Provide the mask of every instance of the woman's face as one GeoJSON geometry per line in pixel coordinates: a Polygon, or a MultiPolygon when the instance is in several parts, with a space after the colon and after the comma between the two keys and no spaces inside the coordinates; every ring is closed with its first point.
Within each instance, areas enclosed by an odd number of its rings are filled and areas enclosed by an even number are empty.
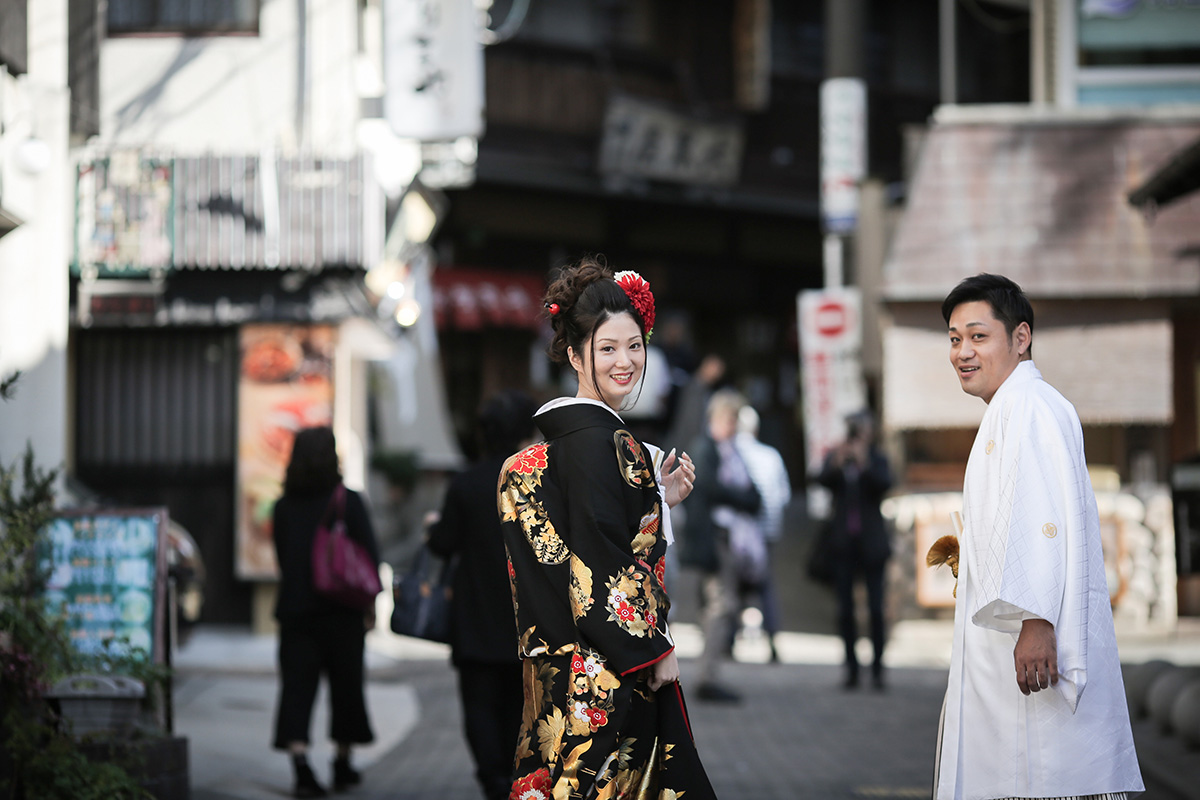
{"type": "Polygon", "coordinates": [[[579,387],[577,397],[598,400],[616,410],[635,388],[642,375],[645,363],[645,348],[641,330],[631,314],[626,312],[614,315],[598,326],[593,336],[584,346],[582,355],[568,347],[569,361],[578,374],[579,387]]]}

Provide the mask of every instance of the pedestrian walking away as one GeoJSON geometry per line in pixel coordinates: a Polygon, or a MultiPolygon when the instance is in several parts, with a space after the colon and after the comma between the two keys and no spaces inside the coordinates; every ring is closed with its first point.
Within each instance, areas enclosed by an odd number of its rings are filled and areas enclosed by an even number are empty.
{"type": "MultiPolygon", "coordinates": [[[[279,691],[273,747],[290,753],[295,776],[294,796],[305,798],[326,796],[325,786],[316,778],[307,757],[312,709],[322,673],[328,678],[331,711],[329,735],[337,747],[330,780],[335,791],[359,784],[361,775],[351,764],[351,747],[374,741],[364,697],[364,644],[366,631],[375,624],[373,613],[351,608],[317,592],[313,582],[313,542],[318,524],[332,509],[332,500],[341,480],[333,430],[325,427],[300,430],[296,435],[281,497],[274,506],[273,538],[281,575],[275,615],[279,623],[279,691]]],[[[378,568],[378,548],[365,504],[357,492],[344,490],[344,518],[347,536],[363,545],[378,568]]]]}
{"type": "Polygon", "coordinates": [[[450,481],[440,515],[429,531],[428,546],[436,554],[457,560],[453,585],[450,640],[453,663],[457,670],[464,729],[476,768],[476,777],[487,800],[508,800],[512,782],[513,754],[522,715],[523,699],[522,676],[502,532],[495,506],[497,479],[507,455],[533,442],[535,430],[532,418],[536,406],[531,398],[519,391],[504,391],[487,400],[477,417],[483,458],[450,481]]]}
{"type": "Polygon", "coordinates": [[[649,285],[634,272],[613,273],[601,262],[591,257],[558,273],[544,299],[554,332],[549,356],[577,372],[578,395],[549,402],[539,410],[534,420],[546,439],[514,455],[503,466],[498,496],[524,667],[524,712],[518,737],[513,798],[673,797],[702,800],[716,797],[697,755],[678,680],[679,666],[667,621],[670,603],[664,588],[665,551],[672,537],[669,510],[689,495],[695,475],[688,455],[666,455],[630,435],[618,412],[636,391],[645,365],[645,344],[653,327],[654,307],[649,285]]]}
{"type": "Polygon", "coordinates": [[[1018,285],[1003,276],[981,274],[962,280],[946,298],[941,309],[949,330],[950,360],[964,391],[988,404],[967,462],[963,496],[963,525],[957,552],[957,586],[952,657],[935,765],[934,800],[1010,798],[1112,798],[1144,790],[1130,727],[1103,559],[1097,506],[1086,467],[1081,424],[1074,407],[1044,379],[1032,360],[1034,321],[1032,306],[1018,285]]]}

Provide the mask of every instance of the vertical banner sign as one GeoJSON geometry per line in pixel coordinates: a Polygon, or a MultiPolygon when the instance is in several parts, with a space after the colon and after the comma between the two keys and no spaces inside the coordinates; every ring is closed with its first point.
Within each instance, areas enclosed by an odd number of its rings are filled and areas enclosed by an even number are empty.
{"type": "Polygon", "coordinates": [[[822,82],[820,93],[820,146],[821,212],[824,228],[828,233],[848,234],[856,229],[859,203],[859,186],[866,173],[866,90],[864,81],[857,78],[834,78],[822,82]]]}
{"type": "Polygon", "coordinates": [[[827,452],[845,437],[845,416],[865,408],[866,396],[860,358],[862,336],[861,297],[857,289],[848,286],[830,289],[805,291],[798,294],[798,317],[800,328],[801,373],[807,462],[810,473],[819,470],[827,452]]]}
{"type": "Polygon", "coordinates": [[[49,522],[42,532],[36,550],[37,565],[49,575],[44,597],[48,613],[65,615],[73,646],[79,653],[91,656],[107,648],[117,653],[139,648],[160,664],[164,659],[162,636],[165,607],[167,509],[105,509],[92,511],[65,512],[49,522]]]}
{"type": "Polygon", "coordinates": [[[277,576],[272,527],[273,505],[280,495],[295,433],[302,428],[332,424],[334,331],[331,326],[263,324],[243,326],[240,333],[241,373],[238,394],[238,442],[236,520],[236,573],[243,579],[271,579],[277,576]]]}
{"type": "Polygon", "coordinates": [[[473,0],[384,0],[383,15],[385,97],[384,108],[385,118],[397,136],[429,141],[481,136],[483,132],[484,107],[483,54],[479,36],[476,5],[473,0]]]}

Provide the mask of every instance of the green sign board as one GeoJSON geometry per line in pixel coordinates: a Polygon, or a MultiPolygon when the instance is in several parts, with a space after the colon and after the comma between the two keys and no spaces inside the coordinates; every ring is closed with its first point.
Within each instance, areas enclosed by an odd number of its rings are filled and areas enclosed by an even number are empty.
{"type": "Polygon", "coordinates": [[[162,642],[166,571],[166,509],[109,509],[103,510],[63,512],[47,525],[38,544],[38,564],[49,576],[45,597],[49,611],[66,615],[75,647],[84,655],[100,651],[110,639],[110,647],[143,648],[157,662],[163,661],[162,642]]]}

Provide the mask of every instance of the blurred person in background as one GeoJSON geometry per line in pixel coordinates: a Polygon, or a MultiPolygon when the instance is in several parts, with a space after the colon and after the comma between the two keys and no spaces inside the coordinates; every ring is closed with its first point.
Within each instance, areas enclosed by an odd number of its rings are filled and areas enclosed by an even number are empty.
{"type": "MultiPolygon", "coordinates": [[[[696,479],[685,523],[681,563],[701,571],[701,615],[704,643],[699,662],[700,685],[697,694],[701,700],[737,702],[741,696],[718,682],[720,662],[727,654],[736,614],[739,583],[745,573],[739,574],[740,563],[734,552],[737,537],[745,537],[745,542],[753,547],[755,536],[761,537],[756,517],[762,501],[735,443],[738,414],[744,403],[742,396],[733,389],[722,389],[712,395],[707,408],[707,429],[695,439],[689,448],[695,464],[696,479]]],[[[765,544],[762,551],[762,565],[765,569],[765,544]]]]}
{"type": "MultiPolygon", "coordinates": [[[[279,623],[279,652],[280,685],[273,747],[290,752],[295,778],[294,796],[302,798],[322,797],[328,793],[317,780],[307,759],[311,713],[322,673],[328,678],[330,705],[330,738],[337,744],[331,783],[336,792],[360,783],[362,775],[351,764],[351,746],[374,741],[364,695],[364,645],[366,632],[375,625],[374,614],[340,605],[314,589],[312,572],[313,542],[318,524],[331,510],[331,501],[341,481],[335,438],[330,427],[302,428],[296,435],[285,477],[283,494],[273,507],[274,545],[281,573],[275,615],[279,623]]],[[[344,514],[347,534],[365,547],[378,567],[378,548],[366,506],[359,493],[346,489],[344,514]]]]}
{"type": "Polygon", "coordinates": [[[522,669],[502,531],[495,504],[497,480],[506,457],[532,443],[536,435],[532,417],[537,407],[529,396],[519,391],[502,391],[486,402],[478,415],[481,460],[452,479],[447,490],[441,513],[433,515],[428,540],[429,549],[442,557],[458,559],[452,586],[451,638],[452,662],[457,669],[465,735],[476,766],[476,776],[487,800],[507,800],[512,786],[513,758],[523,707],[522,669]]]}
{"type": "Polygon", "coordinates": [[[881,503],[893,480],[888,460],[876,443],[874,418],[865,410],[847,418],[847,438],[827,455],[817,481],[831,490],[833,497],[833,512],[830,545],[838,626],[845,648],[845,688],[857,688],[860,681],[860,666],[856,653],[858,635],[854,593],[856,580],[861,577],[866,584],[871,640],[873,648],[872,681],[876,689],[884,689],[883,655],[886,639],[884,611],[884,580],[886,564],[891,554],[890,538],[881,511],[881,503]]]}
{"type": "Polygon", "coordinates": [[[760,441],[758,437],[760,421],[758,413],[748,404],[739,409],[735,443],[761,499],[761,505],[758,515],[758,525],[766,547],[767,565],[758,583],[743,583],[738,589],[744,608],[746,596],[757,595],[763,617],[763,629],[768,636],[771,663],[779,663],[779,658],[775,638],[780,629],[780,614],[771,567],[773,551],[782,536],[784,511],[791,498],[791,484],[783,458],[777,449],[760,441]]]}

